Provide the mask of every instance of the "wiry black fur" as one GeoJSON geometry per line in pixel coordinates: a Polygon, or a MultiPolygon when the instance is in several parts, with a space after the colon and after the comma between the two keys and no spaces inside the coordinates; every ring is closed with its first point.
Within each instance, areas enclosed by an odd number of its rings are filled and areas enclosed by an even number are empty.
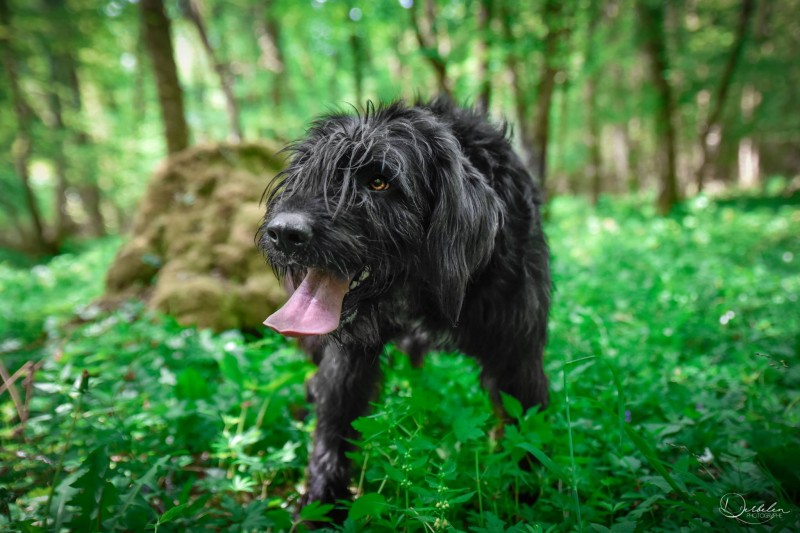
{"type": "Polygon", "coordinates": [[[365,414],[379,382],[379,355],[386,343],[410,336],[429,340],[435,347],[460,350],[481,362],[483,382],[497,401],[500,390],[517,398],[525,408],[548,403],[547,381],[542,368],[550,294],[549,254],[540,223],[541,192],[513,150],[503,128],[497,128],[475,111],[459,108],[443,98],[410,106],[400,102],[376,107],[369,105],[361,115],[333,114],[314,121],[306,137],[288,148],[294,154],[287,169],[279,175],[267,198],[267,213],[257,241],[278,274],[291,276],[296,287],[309,267],[325,269],[351,279],[368,267],[370,278],[346,295],[339,330],[310,342],[321,367],[309,387],[316,402],[318,421],[309,469],[306,501],[332,502],[349,496],[348,440],[356,437],[350,422],[365,414]],[[266,235],[266,227],[277,214],[299,211],[313,222],[313,239],[301,252],[286,253],[277,249],[266,235]],[[389,180],[392,188],[381,192],[370,190],[365,184],[377,175],[389,180]]]}

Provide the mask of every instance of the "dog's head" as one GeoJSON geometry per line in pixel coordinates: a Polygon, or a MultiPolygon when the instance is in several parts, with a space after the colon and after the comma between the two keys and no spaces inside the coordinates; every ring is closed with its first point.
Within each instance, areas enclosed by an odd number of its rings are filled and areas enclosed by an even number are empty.
{"type": "Polygon", "coordinates": [[[337,329],[342,316],[349,316],[361,302],[380,297],[398,283],[412,284],[436,303],[444,318],[451,323],[457,323],[469,278],[489,259],[501,217],[500,200],[465,156],[449,125],[427,109],[395,103],[384,107],[368,107],[362,115],[333,114],[314,121],[306,137],[288,148],[293,154],[288,168],[279,175],[267,198],[267,213],[258,234],[258,244],[278,274],[285,277],[293,296],[264,323],[287,336],[323,335],[337,329]]]}

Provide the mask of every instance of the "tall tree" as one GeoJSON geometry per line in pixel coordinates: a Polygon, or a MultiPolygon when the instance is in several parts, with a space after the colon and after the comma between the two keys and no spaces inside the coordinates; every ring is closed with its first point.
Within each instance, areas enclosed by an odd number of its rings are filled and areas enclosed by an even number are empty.
{"type": "Polygon", "coordinates": [[[358,20],[354,15],[352,9],[348,15],[348,24],[350,28],[349,40],[352,58],[353,76],[357,105],[363,105],[364,101],[364,92],[363,88],[364,78],[364,68],[366,60],[365,56],[366,54],[364,40],[361,34],[363,30],[359,27],[358,20]]]}
{"type": "Polygon", "coordinates": [[[587,73],[585,91],[587,127],[586,136],[589,153],[589,166],[588,171],[591,187],[591,198],[592,204],[596,205],[602,190],[602,163],[600,143],[600,132],[599,113],[597,99],[599,71],[598,64],[598,54],[597,29],[601,19],[601,8],[599,0],[589,0],[589,17],[585,57],[585,68],[587,73]]]}
{"type": "Polygon", "coordinates": [[[183,92],[179,82],[171,38],[171,23],[166,14],[162,0],[140,0],[139,4],[145,42],[154,72],[168,152],[172,154],[187,148],[189,143],[189,131],[184,112],[183,92]]]}
{"type": "Polygon", "coordinates": [[[0,52],[7,81],[9,87],[17,125],[16,138],[11,148],[11,153],[15,168],[23,193],[25,202],[33,227],[31,238],[36,252],[52,253],[56,251],[56,246],[52,239],[47,235],[45,225],[30,180],[29,165],[30,161],[32,140],[31,135],[31,119],[32,111],[25,99],[20,86],[17,64],[13,41],[14,35],[14,28],[12,24],[12,15],[8,0],[0,0],[0,52]]]}
{"type": "Polygon", "coordinates": [[[631,149],[630,132],[630,122],[627,121],[623,124],[614,124],[611,134],[611,159],[614,175],[617,179],[617,183],[623,184],[629,193],[635,194],[639,192],[640,186],[640,177],[638,172],[632,172],[631,169],[635,162],[635,152],[631,149]]]}
{"type": "Polygon", "coordinates": [[[655,88],[657,97],[655,121],[656,144],[658,155],[659,189],[657,200],[657,208],[660,213],[667,214],[679,199],[677,175],[676,131],[674,122],[675,108],[669,74],[669,65],[665,29],[665,5],[659,0],[637,0],[637,5],[643,49],[650,67],[650,77],[655,88]]]}
{"type": "Polygon", "coordinates": [[[276,107],[276,111],[280,111],[280,107],[283,101],[283,95],[289,93],[289,78],[286,73],[286,69],[281,39],[281,27],[274,13],[274,0],[266,0],[262,2],[254,2],[253,9],[254,29],[258,46],[260,51],[260,56],[258,60],[259,65],[274,74],[271,91],[272,101],[276,107]]]}
{"type": "Polygon", "coordinates": [[[557,74],[563,69],[563,49],[569,36],[569,30],[564,2],[560,0],[545,0],[543,19],[548,31],[544,40],[544,60],[537,87],[534,120],[532,135],[537,164],[535,169],[543,188],[546,184],[547,160],[547,154],[550,135],[551,109],[557,74]]]}
{"type": "Polygon", "coordinates": [[[478,68],[477,77],[479,85],[476,103],[476,107],[481,110],[487,112],[490,104],[492,89],[490,67],[490,52],[492,45],[492,30],[491,26],[493,17],[493,2],[490,0],[480,0],[476,3],[478,28],[477,43],[477,52],[478,68]]]}
{"type": "Polygon", "coordinates": [[[51,85],[49,86],[52,117],[59,138],[55,152],[57,176],[56,212],[56,240],[69,232],[71,221],[66,212],[66,187],[76,186],[89,221],[88,225],[91,234],[98,237],[106,234],[104,217],[101,209],[102,195],[97,182],[98,171],[95,158],[95,152],[90,134],[83,126],[81,118],[83,106],[77,60],[74,53],[76,37],[64,0],[45,0],[44,4],[51,21],[60,21],[53,25],[47,37],[58,44],[56,48],[49,43],[45,45],[49,57],[51,85]],[[64,146],[70,146],[78,156],[69,161],[64,151],[64,146]],[[73,120],[68,125],[64,114],[71,116],[73,120]],[[75,179],[68,179],[70,166],[75,179]]]}
{"type": "Polygon", "coordinates": [[[217,76],[225,101],[229,125],[229,140],[236,142],[241,142],[243,137],[240,114],[234,91],[234,80],[229,65],[222,61],[211,43],[206,25],[204,21],[199,0],[181,0],[180,3],[183,14],[191,23],[195,27],[208,60],[217,76]]]}
{"type": "Polygon", "coordinates": [[[757,185],[760,173],[760,154],[758,145],[753,136],[753,124],[755,112],[761,102],[761,95],[752,84],[746,84],[742,89],[740,101],[741,120],[745,134],[739,141],[737,158],[738,168],[738,183],[743,188],[750,188],[757,185]]]}
{"type": "Polygon", "coordinates": [[[702,128],[700,136],[701,161],[696,173],[696,181],[698,190],[702,190],[707,176],[720,145],[721,129],[720,123],[734,75],[743,53],[756,4],[756,0],[742,0],[735,35],[711,102],[711,110],[702,128]]]}
{"type": "Polygon", "coordinates": [[[420,48],[423,54],[433,68],[435,74],[439,92],[452,97],[452,87],[447,70],[447,59],[441,54],[440,38],[437,31],[436,23],[438,18],[435,0],[420,0],[414,2],[410,11],[412,26],[420,48]],[[420,4],[424,4],[423,8],[424,12],[420,14],[420,4]]]}
{"type": "Polygon", "coordinates": [[[507,49],[505,58],[506,70],[510,81],[514,113],[522,161],[530,171],[534,171],[536,167],[532,129],[529,119],[530,112],[529,108],[528,95],[523,78],[518,48],[519,39],[514,35],[514,21],[518,19],[518,4],[509,0],[503,0],[500,5],[501,9],[500,17],[504,44],[507,49]]]}
{"type": "MultiPolygon", "coordinates": [[[[53,47],[49,46],[50,39],[45,39],[46,52],[48,56],[50,82],[48,86],[49,118],[48,125],[53,132],[52,147],[52,155],[55,169],[56,185],[54,192],[55,222],[54,239],[59,242],[74,231],[76,225],[67,209],[67,193],[69,186],[67,174],[68,161],[64,148],[68,134],[65,126],[63,114],[62,93],[65,86],[65,78],[67,74],[67,59],[55,51],[53,47]]],[[[44,4],[48,10],[51,6],[51,1],[44,4]]]]}

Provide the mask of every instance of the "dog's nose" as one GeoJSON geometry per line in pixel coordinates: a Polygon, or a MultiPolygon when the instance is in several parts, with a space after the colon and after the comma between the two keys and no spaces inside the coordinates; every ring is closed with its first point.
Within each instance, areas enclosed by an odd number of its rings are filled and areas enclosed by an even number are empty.
{"type": "Polygon", "coordinates": [[[298,213],[283,213],[274,217],[269,223],[267,227],[267,235],[276,247],[281,250],[287,252],[296,251],[305,247],[312,238],[313,233],[310,221],[306,216],[298,213]]]}

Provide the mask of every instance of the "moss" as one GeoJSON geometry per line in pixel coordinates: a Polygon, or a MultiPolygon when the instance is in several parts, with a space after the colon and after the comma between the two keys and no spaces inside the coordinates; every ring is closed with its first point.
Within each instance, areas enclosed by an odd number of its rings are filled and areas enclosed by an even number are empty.
{"type": "Polygon", "coordinates": [[[265,319],[282,305],[286,298],[285,290],[280,282],[267,270],[264,274],[250,277],[244,285],[239,287],[236,301],[238,305],[237,310],[237,315],[243,325],[254,326],[260,325],[265,319]]]}
{"type": "Polygon", "coordinates": [[[109,270],[106,277],[106,285],[109,290],[119,292],[133,285],[143,287],[150,284],[161,266],[163,259],[150,247],[147,238],[135,238],[123,248],[109,270]]]}
{"type": "Polygon", "coordinates": [[[197,146],[170,157],[154,173],[138,210],[133,237],[120,251],[106,278],[107,301],[118,301],[121,295],[136,295],[147,300],[151,307],[175,316],[180,322],[220,330],[235,327],[256,327],[285,300],[284,291],[254,246],[254,237],[263,213],[260,200],[266,186],[280,168],[282,158],[275,156],[275,147],[256,143],[233,145],[224,143],[197,146]]]}
{"type": "Polygon", "coordinates": [[[221,275],[225,276],[226,278],[240,280],[245,280],[249,271],[247,263],[247,253],[242,247],[232,243],[222,243],[214,246],[213,251],[215,263],[219,267],[221,275]]]}
{"type": "Polygon", "coordinates": [[[237,328],[242,326],[235,312],[237,294],[225,280],[205,275],[199,275],[186,271],[183,271],[160,277],[149,303],[151,307],[176,317],[183,324],[218,330],[237,328]]]}

